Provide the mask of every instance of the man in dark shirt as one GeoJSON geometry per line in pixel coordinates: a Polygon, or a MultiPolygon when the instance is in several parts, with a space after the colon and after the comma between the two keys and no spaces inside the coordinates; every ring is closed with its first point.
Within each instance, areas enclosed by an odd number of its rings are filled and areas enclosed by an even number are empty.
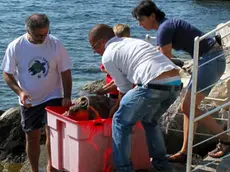
{"type": "MultiPolygon", "coordinates": [[[[194,41],[195,37],[204,35],[201,31],[187,22],[182,20],[176,19],[169,19],[165,18],[165,13],[158,8],[151,0],[143,0],[133,9],[132,14],[138,21],[140,26],[141,26],[147,30],[157,30],[157,44],[161,52],[169,58],[172,59],[172,49],[176,50],[180,50],[189,53],[193,58],[194,41]]],[[[217,82],[225,71],[225,67],[226,63],[222,47],[217,42],[214,38],[206,38],[200,41],[199,50],[199,66],[212,59],[215,57],[221,56],[210,63],[208,63],[199,68],[198,75],[197,92],[201,90],[206,89],[203,91],[198,93],[196,97],[196,116],[203,114],[198,108],[198,106],[203,99],[208,95],[212,88],[213,87],[205,88],[217,82]]],[[[169,161],[174,162],[186,162],[186,157],[188,140],[189,120],[189,116],[191,93],[192,81],[190,78],[189,87],[182,105],[182,110],[184,113],[184,140],[182,148],[179,152],[169,157],[169,161]]],[[[201,125],[204,125],[211,130],[216,134],[222,132],[223,130],[210,115],[204,119],[199,121],[201,125]]],[[[221,148],[213,152],[209,153],[210,156],[215,157],[219,157],[224,155],[227,145],[222,143],[221,148]]],[[[225,134],[218,137],[223,141],[226,141],[229,137],[225,134]]]]}

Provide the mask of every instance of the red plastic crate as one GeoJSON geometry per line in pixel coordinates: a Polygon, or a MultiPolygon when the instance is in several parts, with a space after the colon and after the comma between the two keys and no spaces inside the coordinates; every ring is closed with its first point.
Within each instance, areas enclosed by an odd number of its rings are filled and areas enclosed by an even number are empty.
{"type": "MultiPolygon", "coordinates": [[[[61,107],[52,106],[46,108],[47,111],[48,125],[50,129],[51,153],[52,164],[56,169],[61,170],[67,170],[71,172],[108,172],[112,171],[113,167],[112,146],[112,139],[111,135],[112,133],[111,129],[112,121],[111,119],[103,119],[84,121],[75,121],[63,115],[64,112],[68,110],[68,109],[61,107]]],[[[150,159],[148,153],[146,142],[145,135],[143,128],[140,123],[136,123],[138,124],[133,128],[131,154],[131,158],[135,169],[146,169],[150,168],[150,159]]]]}

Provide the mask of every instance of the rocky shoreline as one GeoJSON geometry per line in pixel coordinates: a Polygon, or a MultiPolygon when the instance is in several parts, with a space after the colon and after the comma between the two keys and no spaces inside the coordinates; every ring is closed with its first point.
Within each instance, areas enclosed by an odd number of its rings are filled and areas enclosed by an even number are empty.
{"type": "MultiPolygon", "coordinates": [[[[21,163],[26,164],[22,167],[21,171],[28,171],[28,161],[26,160],[25,147],[25,137],[20,125],[20,107],[14,107],[1,114],[0,119],[0,159],[6,167],[8,163],[12,164],[16,164],[17,168],[21,163]]],[[[169,109],[163,116],[160,122],[161,127],[163,132],[168,153],[174,153],[180,149],[183,139],[183,132],[182,134],[183,126],[183,116],[178,107],[179,107],[181,101],[180,98],[182,98],[185,91],[185,87],[182,91],[181,96],[177,100],[169,109]]],[[[202,157],[206,155],[206,153],[214,147],[217,142],[213,140],[194,148],[194,153],[199,155],[202,157]]],[[[222,93],[225,93],[225,98],[230,96],[229,92],[230,88],[222,85],[225,83],[218,85],[213,90],[210,96],[217,96],[217,91],[220,98],[224,98],[222,93]]],[[[104,80],[99,80],[85,85],[82,90],[85,92],[91,91],[101,87],[104,83],[104,80]]],[[[216,107],[215,102],[206,100],[201,104],[200,108],[204,111],[212,109],[216,107]]],[[[191,65],[185,64],[184,68],[181,72],[182,79],[185,84],[188,79],[190,74],[187,72],[191,65]]],[[[227,118],[228,112],[223,109],[217,113],[213,115],[217,118],[227,118]]],[[[211,132],[199,125],[197,132],[200,133],[206,133],[210,138],[211,132]]],[[[194,143],[200,142],[208,137],[208,136],[201,135],[197,134],[195,138],[194,143]]],[[[45,160],[46,158],[43,152],[41,156],[42,166],[44,167],[45,160]]],[[[226,127],[226,122],[222,121],[218,121],[225,129],[226,127]]],[[[45,135],[43,134],[41,142],[43,146],[45,138],[45,135]]],[[[229,85],[230,81],[226,81],[225,85],[229,85]]],[[[226,74],[227,74],[230,68],[228,67],[226,74]]],[[[44,146],[40,147],[44,150],[44,146]]],[[[0,172],[2,168],[0,164],[0,172]]]]}
{"type": "MultiPolygon", "coordinates": [[[[25,148],[25,136],[21,128],[20,121],[20,107],[13,107],[8,110],[4,112],[0,110],[0,171],[7,172],[26,172],[30,171],[29,166],[28,159],[26,159],[25,148]],[[20,167],[24,164],[22,168],[20,167]]],[[[179,109],[181,100],[185,92],[187,84],[189,80],[192,69],[192,60],[185,63],[180,72],[184,86],[181,95],[169,109],[162,117],[160,121],[160,125],[163,132],[167,150],[168,153],[174,153],[180,150],[182,144],[183,138],[183,115],[179,109]]],[[[208,97],[201,103],[200,108],[203,112],[209,111],[224,102],[220,100],[229,101],[230,95],[230,79],[228,78],[227,80],[217,84],[212,90],[208,97]]],[[[200,155],[197,157],[204,157],[208,151],[212,150],[215,146],[217,141],[215,140],[211,140],[206,143],[194,148],[193,153],[200,155]]],[[[206,139],[212,136],[211,132],[207,129],[202,126],[198,125],[197,134],[195,135],[194,144],[206,139]],[[198,133],[206,133],[204,135],[198,133]]],[[[101,87],[104,85],[104,81],[100,80],[85,85],[82,89],[82,93],[92,92],[92,91],[101,87]]],[[[41,148],[40,165],[43,169],[45,166],[46,158],[45,154],[44,147],[45,136],[43,131],[41,142],[41,148]]],[[[220,119],[228,119],[228,109],[222,109],[211,116],[215,118],[220,119]]],[[[222,79],[230,77],[230,56],[228,56],[227,61],[227,65],[225,73],[222,77],[222,79]]],[[[227,125],[226,120],[217,120],[218,124],[219,122],[224,129],[227,125]]],[[[185,166],[179,166],[175,166],[176,171],[185,171],[185,166]]],[[[199,161],[199,158],[195,158],[195,159],[199,161]]],[[[108,102],[104,102],[105,104],[108,102]]],[[[228,43],[230,44],[229,40],[228,43]]]]}

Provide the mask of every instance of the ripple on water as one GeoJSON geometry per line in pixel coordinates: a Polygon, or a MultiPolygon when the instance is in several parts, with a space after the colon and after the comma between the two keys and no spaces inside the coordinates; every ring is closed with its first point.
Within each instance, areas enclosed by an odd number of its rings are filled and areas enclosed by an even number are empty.
{"type": "MultiPolygon", "coordinates": [[[[51,30],[52,34],[58,37],[65,45],[73,61],[73,68],[72,70],[74,82],[74,95],[84,82],[92,81],[96,79],[100,79],[104,78],[104,74],[101,74],[99,70],[100,60],[99,55],[95,55],[88,44],[87,37],[88,32],[93,25],[97,23],[105,23],[112,26],[117,23],[127,23],[131,28],[132,37],[144,38],[147,33],[155,36],[155,32],[151,31],[146,31],[140,27],[139,27],[137,22],[131,15],[132,8],[137,4],[137,0],[87,0],[83,1],[79,0],[64,1],[48,0],[39,1],[29,0],[9,0],[7,1],[0,1],[0,21],[1,25],[0,40],[0,61],[1,61],[8,43],[24,33],[24,23],[25,17],[33,13],[46,13],[49,17],[51,21],[51,30]]],[[[156,0],[157,5],[165,11],[168,17],[182,18],[193,24],[204,31],[208,31],[214,28],[217,24],[229,20],[230,16],[230,1],[216,1],[212,0],[206,1],[190,0],[174,0],[170,1],[166,0],[156,0]]],[[[0,109],[6,109],[17,104],[17,96],[5,85],[1,74],[0,76],[0,91],[1,100],[0,109]]]]}

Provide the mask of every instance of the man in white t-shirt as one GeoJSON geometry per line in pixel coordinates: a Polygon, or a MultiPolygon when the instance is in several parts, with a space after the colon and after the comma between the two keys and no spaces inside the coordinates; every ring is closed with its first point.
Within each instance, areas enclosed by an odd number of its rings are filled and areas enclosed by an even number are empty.
{"type": "Polygon", "coordinates": [[[18,95],[21,108],[21,124],[26,136],[26,150],[31,166],[33,172],[38,172],[38,166],[40,150],[40,144],[41,128],[45,126],[46,128],[46,142],[48,157],[47,172],[55,171],[54,170],[51,165],[49,131],[46,125],[47,119],[45,108],[47,106],[67,106],[71,105],[71,96],[72,86],[71,69],[72,63],[67,51],[60,41],[49,33],[49,25],[50,23],[48,17],[44,14],[33,14],[26,19],[26,27],[27,33],[21,36],[10,43],[7,48],[5,54],[2,64],[3,76],[8,86],[18,95]]]}
{"type": "Polygon", "coordinates": [[[97,24],[89,32],[88,38],[93,50],[102,56],[102,63],[107,71],[114,80],[120,93],[117,102],[110,112],[110,116],[113,116],[112,125],[113,151],[116,171],[121,172],[134,172],[130,158],[130,154],[132,126],[136,124],[139,120],[141,121],[146,133],[149,154],[152,159],[152,165],[157,169],[161,171],[171,169],[166,157],[166,151],[164,141],[158,123],[159,118],[164,114],[169,107],[175,100],[179,94],[181,87],[181,80],[179,74],[179,68],[165,56],[156,49],[158,48],[142,40],[131,38],[119,38],[115,36],[111,27],[103,24],[97,24]],[[136,88],[133,88],[133,84],[135,84],[136,88]]]}

